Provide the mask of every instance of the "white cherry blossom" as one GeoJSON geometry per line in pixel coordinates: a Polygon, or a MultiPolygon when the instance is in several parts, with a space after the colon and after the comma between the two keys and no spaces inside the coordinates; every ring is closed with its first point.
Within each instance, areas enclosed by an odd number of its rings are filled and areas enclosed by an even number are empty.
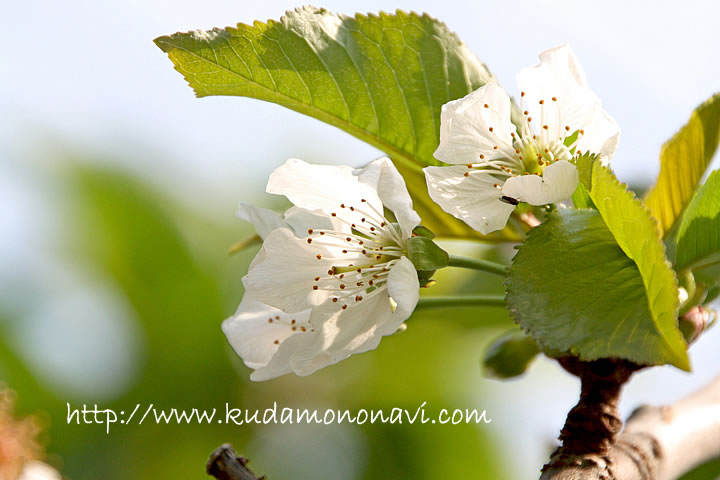
{"type": "Polygon", "coordinates": [[[250,378],[254,380],[264,380],[292,372],[304,376],[349,356],[375,348],[383,336],[394,333],[411,314],[419,298],[419,284],[416,269],[407,257],[407,244],[420,220],[412,208],[412,203],[403,180],[389,159],[380,159],[359,170],[341,166],[311,165],[292,158],[271,175],[267,189],[269,193],[285,195],[295,206],[285,218],[259,209],[244,209],[241,216],[255,221],[260,235],[265,235],[263,246],[243,280],[247,293],[235,316],[225,322],[223,328],[235,350],[254,371],[250,378]],[[392,212],[393,218],[387,218],[386,209],[392,212]]]}
{"type": "Polygon", "coordinates": [[[437,159],[454,165],[445,167],[428,167],[424,169],[431,198],[448,212],[484,234],[503,228],[518,202],[526,202],[532,205],[542,205],[567,200],[577,188],[578,172],[572,161],[576,156],[587,152],[598,155],[606,163],[615,152],[619,137],[619,128],[612,118],[604,111],[600,100],[589,87],[583,70],[569,46],[561,46],[540,53],[540,64],[521,71],[516,79],[520,88],[520,129],[511,122],[511,101],[504,89],[496,83],[489,83],[463,98],[443,105],[441,116],[440,144],[434,155],[437,159]]]}

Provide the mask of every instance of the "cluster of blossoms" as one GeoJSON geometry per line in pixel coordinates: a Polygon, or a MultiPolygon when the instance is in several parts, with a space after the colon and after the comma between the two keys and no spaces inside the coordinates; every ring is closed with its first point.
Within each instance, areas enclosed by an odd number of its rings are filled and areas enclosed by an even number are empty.
{"type": "MultiPolygon", "coordinates": [[[[243,280],[246,293],[235,315],[224,322],[223,329],[235,351],[253,371],[251,379],[261,381],[292,372],[305,376],[351,355],[376,348],[382,336],[395,333],[414,310],[419,298],[418,272],[408,257],[408,243],[420,222],[403,179],[390,160],[383,157],[358,170],[349,167],[311,165],[293,158],[272,173],[266,192],[285,196],[295,205],[283,214],[242,204],[238,216],[252,223],[264,243],[243,280]]],[[[583,70],[569,47],[565,46],[542,52],[539,65],[524,70],[517,76],[521,91],[519,126],[511,122],[512,101],[497,83],[489,83],[463,98],[442,106],[440,144],[434,156],[451,166],[424,168],[431,198],[445,210],[483,234],[502,229],[520,201],[539,206],[568,200],[578,186],[578,173],[573,161],[581,153],[593,153],[606,162],[615,153],[620,129],[603,109],[597,96],[589,89],[583,70]]]]}

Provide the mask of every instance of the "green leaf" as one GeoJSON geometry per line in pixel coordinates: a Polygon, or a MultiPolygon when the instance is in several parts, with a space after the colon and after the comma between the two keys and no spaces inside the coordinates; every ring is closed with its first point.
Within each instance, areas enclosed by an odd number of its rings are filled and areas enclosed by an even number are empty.
{"type": "MultiPolygon", "coordinates": [[[[466,95],[494,78],[487,69],[445,25],[428,16],[409,13],[345,16],[312,7],[304,7],[287,13],[280,21],[256,22],[251,26],[238,23],[237,27],[175,34],[158,38],[154,41],[168,56],[199,97],[214,95],[230,95],[250,97],[275,103],[333,125],[378,148],[393,159],[404,176],[424,224],[441,236],[479,236],[462,222],[442,212],[429,198],[421,167],[440,164],[432,155],[439,142],[440,110],[443,104],[466,95]]],[[[510,236],[507,231],[488,238],[499,239],[510,236]]]]}
{"type": "Polygon", "coordinates": [[[720,94],[716,94],[694,110],[688,122],[668,141],[663,146],[660,153],[660,173],[656,184],[647,195],[645,202],[659,222],[661,230],[665,236],[669,233],[676,221],[681,215],[694,193],[717,148],[720,137],[720,94]]]}
{"type": "Polygon", "coordinates": [[[447,252],[442,249],[434,242],[430,238],[422,236],[417,236],[411,238],[408,242],[408,257],[418,271],[433,271],[448,266],[449,260],[449,256],[447,252]]]}
{"type": "Polygon", "coordinates": [[[483,372],[487,377],[499,379],[506,379],[516,377],[523,374],[540,351],[536,341],[522,332],[512,331],[502,335],[492,343],[486,352],[483,361],[483,372]]]}
{"type": "Polygon", "coordinates": [[[550,214],[546,222],[533,229],[513,260],[507,283],[507,304],[516,321],[531,334],[545,351],[570,352],[587,361],[602,358],[624,358],[642,364],[652,365],[669,363],[684,369],[688,368],[685,345],[674,318],[671,326],[660,323],[651,309],[651,303],[662,304],[665,299],[656,296],[649,302],[641,272],[636,263],[624,253],[599,212],[587,209],[579,210],[567,209],[550,214]]]}
{"type": "Polygon", "coordinates": [[[422,236],[431,239],[435,238],[436,236],[431,230],[426,227],[422,225],[418,225],[412,230],[413,235],[418,236],[422,236]]]}
{"type": "Polygon", "coordinates": [[[720,171],[716,171],[711,174],[706,182],[696,193],[689,204],[678,229],[676,253],[676,264],[679,271],[688,268],[701,270],[707,269],[720,262],[720,171]]]}
{"type": "Polygon", "coordinates": [[[665,255],[665,246],[660,237],[657,223],[648,210],[625,185],[620,183],[609,169],[596,162],[592,172],[592,188],[589,194],[617,243],[626,255],[635,262],[641,274],[651,313],[657,327],[668,342],[668,347],[677,356],[671,363],[680,368],[689,369],[686,347],[677,325],[677,317],[679,306],[677,280],[675,273],[665,255]]]}

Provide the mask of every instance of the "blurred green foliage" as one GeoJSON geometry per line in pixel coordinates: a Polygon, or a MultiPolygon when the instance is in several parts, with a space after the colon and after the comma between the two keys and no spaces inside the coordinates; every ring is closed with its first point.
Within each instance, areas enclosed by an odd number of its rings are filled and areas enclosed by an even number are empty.
{"type": "MultiPolygon", "coordinates": [[[[249,372],[231,352],[220,329],[220,322],[234,311],[242,295],[241,279],[257,247],[228,258],[226,251],[234,241],[251,234],[250,227],[231,217],[219,224],[200,198],[179,202],[126,172],[96,166],[99,162],[72,162],[53,181],[63,187],[64,226],[56,245],[72,268],[92,272],[119,292],[134,315],[144,348],[137,359],[140,368],[129,387],[110,398],[59,392],[23,360],[25,356],[8,332],[23,325],[22,309],[0,309],[0,374],[0,378],[18,392],[21,413],[38,411],[47,413],[50,458],[70,480],[99,479],[204,478],[204,464],[211,450],[226,441],[252,460],[255,469],[276,480],[405,478],[418,480],[444,477],[513,478],[493,440],[495,426],[412,425],[314,426],[157,425],[151,422],[112,426],[108,436],[103,425],[67,425],[66,401],[77,407],[84,403],[129,412],[140,402],[142,412],[150,402],[158,408],[216,409],[223,418],[226,402],[233,408],[265,409],[278,402],[279,407],[348,409],[407,408],[413,411],[426,401],[428,416],[444,408],[485,408],[476,401],[481,397],[478,362],[485,341],[507,327],[510,321],[502,309],[458,309],[447,313],[421,312],[410,319],[408,332],[384,339],[377,351],[353,357],[307,378],[289,376],[265,383],[249,383],[249,372]]],[[[439,271],[437,295],[485,288],[488,293],[502,292],[501,280],[489,275],[460,272],[451,279],[439,271]]],[[[45,299],[28,297],[15,300],[30,306],[45,299]]],[[[81,339],[90,344],[94,338],[81,339]]]]}

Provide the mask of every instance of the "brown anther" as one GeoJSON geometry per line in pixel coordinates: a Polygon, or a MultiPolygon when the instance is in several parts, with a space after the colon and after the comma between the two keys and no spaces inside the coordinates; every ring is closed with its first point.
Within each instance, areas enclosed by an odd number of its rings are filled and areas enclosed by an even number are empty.
{"type": "Polygon", "coordinates": [[[545,104],[544,103],[544,100],[540,100],[539,103],[541,105],[545,104]]]}
{"type": "Polygon", "coordinates": [[[471,164],[467,164],[467,168],[469,169],[473,168],[473,165],[471,164]]]}
{"type": "Polygon", "coordinates": [[[484,108],[489,108],[489,105],[488,104],[484,104],[484,108]]]}
{"type": "Polygon", "coordinates": [[[358,273],[362,273],[362,268],[358,268],[357,271],[358,273]]]}
{"type": "Polygon", "coordinates": [[[384,227],[387,225],[383,222],[381,222],[380,227],[384,227]]]}
{"type": "Polygon", "coordinates": [[[525,92],[523,90],[521,93],[521,97],[524,97],[525,96],[525,92]]]}
{"type": "Polygon", "coordinates": [[[493,188],[498,188],[499,185],[497,183],[493,185],[495,187],[493,188]]]}
{"type": "Polygon", "coordinates": [[[279,340],[275,339],[277,340],[274,340],[274,344],[277,345],[279,344],[279,340]]]}
{"type": "Polygon", "coordinates": [[[366,199],[361,199],[361,202],[365,203],[366,201],[366,199]]]}
{"type": "Polygon", "coordinates": [[[547,149],[544,149],[545,153],[549,153],[549,149],[545,148],[547,149]]]}
{"type": "Polygon", "coordinates": [[[355,298],[355,301],[359,302],[360,301],[364,298],[363,297],[359,295],[358,294],[355,298]]]}
{"type": "Polygon", "coordinates": [[[339,287],[341,289],[345,289],[345,285],[344,284],[340,284],[339,287]]]}
{"type": "Polygon", "coordinates": [[[312,235],[313,233],[313,229],[311,228],[307,230],[308,234],[312,235]]]}
{"type": "Polygon", "coordinates": [[[367,254],[367,252],[364,248],[362,251],[362,254],[367,254]]]}
{"type": "Polygon", "coordinates": [[[465,172],[464,175],[466,177],[470,176],[469,175],[469,172],[465,172]]]}
{"type": "Polygon", "coordinates": [[[338,278],[341,279],[345,278],[344,277],[344,274],[340,274],[338,278]]]}
{"type": "Polygon", "coordinates": [[[496,145],[492,148],[495,150],[499,149],[499,146],[496,145]]]}
{"type": "Polygon", "coordinates": [[[343,203],[341,204],[340,205],[341,208],[345,208],[345,204],[343,203]]]}
{"type": "Polygon", "coordinates": [[[348,250],[342,250],[342,253],[347,254],[348,252],[348,250]]]}
{"type": "Polygon", "coordinates": [[[335,272],[331,269],[329,269],[327,273],[329,274],[327,275],[333,275],[334,273],[335,272]]]}
{"type": "Polygon", "coordinates": [[[557,97],[553,96],[552,99],[553,101],[557,101],[557,97]]]}
{"type": "Polygon", "coordinates": [[[570,127],[568,126],[566,126],[564,127],[566,131],[570,131],[570,127]]]}
{"type": "Polygon", "coordinates": [[[362,282],[357,282],[356,286],[364,286],[364,283],[362,282]]]}
{"type": "Polygon", "coordinates": [[[367,220],[364,218],[365,217],[361,218],[361,222],[365,222],[367,220]]]}
{"type": "Polygon", "coordinates": [[[336,217],[336,213],[332,212],[334,213],[331,213],[331,216],[336,217]]]}
{"type": "Polygon", "coordinates": [[[479,157],[480,159],[484,159],[485,158],[484,154],[480,154],[479,157]]]}
{"type": "Polygon", "coordinates": [[[370,227],[371,232],[372,231],[375,231],[375,227],[370,227]]]}
{"type": "Polygon", "coordinates": [[[350,206],[350,210],[353,211],[355,210],[353,206],[350,206]]]}
{"type": "Polygon", "coordinates": [[[317,290],[320,288],[316,285],[314,285],[313,288],[313,290],[317,290]]]}
{"type": "Polygon", "coordinates": [[[346,241],[349,242],[351,242],[351,238],[350,237],[346,237],[346,241]]]}
{"type": "Polygon", "coordinates": [[[308,244],[311,244],[312,243],[312,239],[310,238],[308,238],[307,241],[308,244]]]}
{"type": "Polygon", "coordinates": [[[314,281],[319,281],[320,279],[320,277],[315,277],[314,281]]]}
{"type": "Polygon", "coordinates": [[[532,117],[528,117],[528,120],[526,121],[531,122],[532,121],[532,117]]]}
{"type": "Polygon", "coordinates": [[[546,130],[550,129],[549,128],[549,126],[547,125],[543,125],[543,126],[542,128],[546,130]]]}
{"type": "Polygon", "coordinates": [[[519,149],[517,149],[514,151],[518,154],[522,153],[521,152],[519,149]]]}
{"type": "Polygon", "coordinates": [[[291,320],[291,325],[295,325],[296,324],[296,320],[294,319],[291,320]]]}
{"type": "Polygon", "coordinates": [[[374,282],[373,280],[369,280],[368,283],[371,287],[374,283],[374,282]]]}
{"type": "Polygon", "coordinates": [[[325,232],[322,232],[321,230],[320,235],[325,235],[325,232]]]}
{"type": "Polygon", "coordinates": [[[343,311],[344,310],[347,309],[347,305],[346,304],[342,306],[343,311]]]}
{"type": "Polygon", "coordinates": [[[335,303],[339,300],[338,299],[337,297],[333,297],[332,300],[333,303],[335,303]]]}
{"type": "Polygon", "coordinates": [[[382,255],[377,255],[376,258],[378,260],[380,260],[382,257],[382,255]]]}
{"type": "Polygon", "coordinates": [[[362,240],[358,242],[359,245],[363,245],[364,243],[362,240]]]}
{"type": "Polygon", "coordinates": [[[532,138],[534,139],[532,140],[535,140],[537,139],[537,136],[535,135],[534,134],[532,138]]]}
{"type": "Polygon", "coordinates": [[[489,131],[492,132],[493,132],[493,127],[489,127],[489,131]]]}
{"type": "Polygon", "coordinates": [[[269,318],[268,321],[268,323],[273,323],[273,319],[271,318],[269,318]]]}
{"type": "Polygon", "coordinates": [[[584,135],[585,133],[583,129],[580,129],[579,132],[581,135],[584,135]]]}
{"type": "Polygon", "coordinates": [[[320,260],[322,259],[322,255],[321,254],[317,254],[316,257],[319,261],[320,260]]]}
{"type": "Polygon", "coordinates": [[[291,329],[292,331],[296,331],[297,329],[297,327],[293,326],[291,329]]]}
{"type": "Polygon", "coordinates": [[[304,332],[306,332],[306,328],[305,327],[301,327],[301,331],[304,332]]]}

